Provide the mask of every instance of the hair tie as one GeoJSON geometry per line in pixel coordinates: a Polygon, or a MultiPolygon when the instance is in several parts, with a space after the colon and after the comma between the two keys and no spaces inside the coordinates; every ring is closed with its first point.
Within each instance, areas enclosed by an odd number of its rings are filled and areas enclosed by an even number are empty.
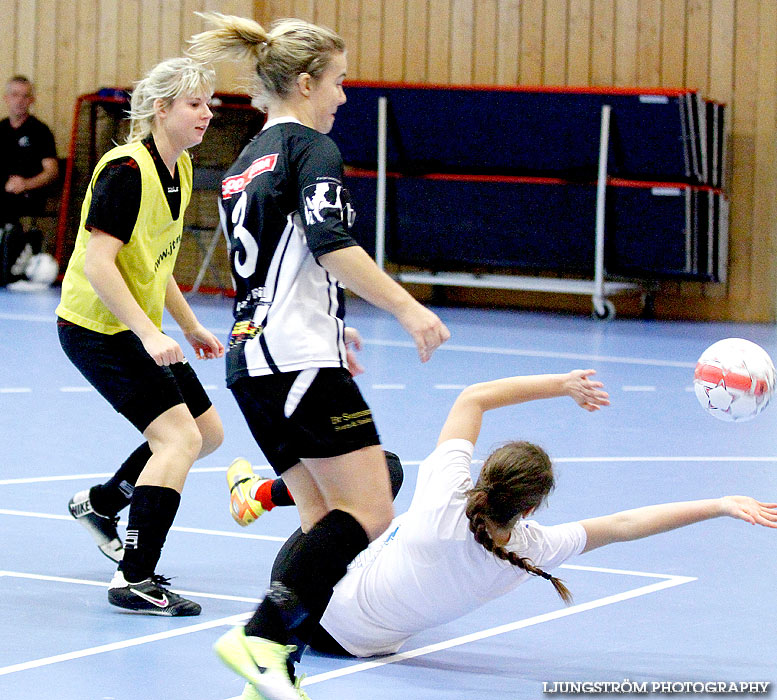
{"type": "Polygon", "coordinates": [[[542,570],[538,570],[538,574],[543,578],[546,580],[552,580],[553,576],[550,574],[542,570]]]}

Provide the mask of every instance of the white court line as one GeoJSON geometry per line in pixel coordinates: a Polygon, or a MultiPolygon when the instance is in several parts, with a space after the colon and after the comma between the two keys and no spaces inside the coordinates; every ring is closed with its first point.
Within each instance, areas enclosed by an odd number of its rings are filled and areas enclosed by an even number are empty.
{"type": "MultiPolygon", "coordinates": [[[[0,577],[6,576],[10,578],[18,578],[48,582],[76,584],[108,588],[109,582],[41,574],[35,574],[27,572],[0,570],[0,577]]],[[[242,602],[255,604],[261,602],[261,599],[252,597],[228,595],[229,594],[218,594],[178,589],[170,589],[176,592],[188,596],[192,596],[234,602],[242,602]]]]}
{"type": "MultiPolygon", "coordinates": [[[[552,358],[628,364],[647,365],[684,368],[695,368],[696,361],[684,362],[680,361],[606,355],[530,350],[469,345],[446,344],[438,348],[437,352],[462,352],[505,355],[512,356],[552,358]]],[[[17,314],[0,312],[0,320],[14,320],[52,323],[53,317],[27,314],[17,314]]],[[[388,347],[401,347],[415,349],[415,344],[411,341],[400,341],[363,339],[363,344],[388,347]]],[[[163,331],[181,332],[179,327],[163,324],[163,331]]],[[[226,329],[211,328],[214,333],[226,334],[230,331],[226,329]]]]}
{"type": "Polygon", "coordinates": [[[94,391],[93,387],[89,386],[64,386],[59,388],[60,392],[67,393],[86,393],[94,391]]]}
{"type": "MultiPolygon", "coordinates": [[[[538,615],[430,645],[406,652],[402,652],[375,660],[362,663],[309,677],[304,680],[302,685],[310,685],[437,652],[525,628],[650,594],[697,580],[695,577],[657,574],[590,567],[565,565],[561,568],[573,568],[597,572],[616,573],[628,575],[661,578],[665,580],[548,613],[538,615]]],[[[238,696],[228,700],[239,700],[238,696]]]]}
{"type": "MultiPolygon", "coordinates": [[[[249,539],[277,542],[285,542],[289,537],[283,537],[249,533],[240,531],[235,532],[177,526],[172,526],[171,531],[193,534],[198,534],[225,537],[249,539]]],[[[27,517],[32,517],[38,519],[48,519],[73,521],[72,516],[68,515],[42,513],[7,509],[0,509],[0,515],[27,517]]],[[[121,525],[126,526],[126,521],[120,521],[121,525]]]]}
{"type": "MultiPolygon", "coordinates": [[[[694,368],[696,364],[695,360],[691,362],[619,356],[534,350],[528,350],[470,345],[445,344],[439,347],[436,352],[463,352],[528,357],[553,358],[615,363],[685,368],[694,368]]],[[[411,341],[364,340],[364,345],[416,348],[415,344],[411,341]]]]}
{"type": "MultiPolygon", "coordinates": [[[[562,618],[638,597],[697,580],[693,577],[659,574],[593,567],[565,565],[561,568],[571,568],[588,571],[661,578],[665,580],[580,604],[469,634],[409,651],[311,676],[304,681],[302,685],[310,685],[447,649],[562,618]]],[[[121,641],[16,664],[0,668],[0,676],[8,674],[117,650],[222,626],[238,624],[248,618],[251,613],[244,613],[160,633],[133,638],[121,641]]],[[[0,577],[5,576],[37,580],[107,587],[106,583],[94,581],[8,571],[0,571],[0,577]]],[[[258,599],[185,591],[177,591],[185,595],[257,603],[258,599]]]]}
{"type": "MultiPolygon", "coordinates": [[[[0,485],[29,484],[53,481],[85,480],[109,478],[114,475],[111,471],[110,473],[91,473],[64,475],[32,477],[26,477],[7,479],[0,479],[0,485]]],[[[200,473],[215,473],[226,472],[228,467],[200,467],[190,469],[189,474],[200,473]]],[[[263,470],[270,470],[269,465],[253,465],[254,471],[263,470]]],[[[414,464],[411,462],[403,462],[403,464],[414,464]]]]}
{"type": "MultiPolygon", "coordinates": [[[[34,660],[15,664],[0,668],[0,676],[113,651],[193,633],[226,625],[232,626],[246,620],[253,613],[243,613],[159,633],[151,634],[34,660]]],[[[10,571],[0,571],[0,576],[53,582],[95,586],[107,588],[110,583],[90,580],[69,578],[10,571]]],[[[257,604],[261,600],[249,597],[176,590],[178,593],[188,596],[257,604]]]]}
{"type": "Polygon", "coordinates": [[[200,623],[186,627],[155,634],[147,635],[85,649],[20,663],[0,668],[0,676],[63,662],[114,651],[130,647],[198,632],[227,624],[238,624],[250,615],[242,614],[219,619],[204,623],[200,623]]]}
{"type": "Polygon", "coordinates": [[[56,317],[52,312],[52,315],[41,316],[40,315],[0,312],[0,320],[26,321],[52,323],[55,322],[56,317]]]}
{"type": "Polygon", "coordinates": [[[552,462],[561,463],[593,463],[600,462],[604,463],[633,462],[643,462],[648,463],[657,462],[777,462],[777,456],[662,456],[636,456],[632,457],[622,456],[613,457],[591,457],[553,458],[552,462]]]}
{"type": "Polygon", "coordinates": [[[31,393],[32,389],[29,387],[0,387],[0,393],[4,394],[21,393],[31,393]]]}
{"type": "MultiPolygon", "coordinates": [[[[777,462],[777,456],[714,456],[604,456],[582,457],[553,457],[553,463],[611,463],[626,462],[630,463],[689,462],[738,462],[763,463],[777,462]]],[[[92,473],[90,474],[56,475],[35,477],[25,477],[6,479],[0,479],[0,486],[30,484],[57,481],[86,480],[108,478],[114,473],[92,473]]],[[[215,473],[226,472],[227,467],[213,467],[209,468],[192,468],[189,473],[215,473]]],[[[402,460],[403,467],[418,466],[421,460],[402,460]]],[[[254,470],[271,470],[268,465],[253,465],[254,470]]],[[[473,459],[471,463],[476,464],[482,463],[483,459],[473,459]]]]}
{"type": "Polygon", "coordinates": [[[621,387],[621,390],[625,392],[654,392],[658,389],[656,386],[644,385],[627,385],[621,387]]]}

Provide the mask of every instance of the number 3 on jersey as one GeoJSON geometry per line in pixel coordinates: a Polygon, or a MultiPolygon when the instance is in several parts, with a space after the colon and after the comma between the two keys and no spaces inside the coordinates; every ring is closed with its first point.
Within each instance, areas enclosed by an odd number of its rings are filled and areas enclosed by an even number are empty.
{"type": "Polygon", "coordinates": [[[252,235],[243,225],[245,219],[247,204],[247,194],[243,190],[230,217],[233,225],[232,232],[234,238],[238,240],[242,246],[245,258],[240,262],[241,252],[238,247],[234,251],[234,269],[242,278],[248,278],[255,272],[259,250],[258,244],[252,235]]]}

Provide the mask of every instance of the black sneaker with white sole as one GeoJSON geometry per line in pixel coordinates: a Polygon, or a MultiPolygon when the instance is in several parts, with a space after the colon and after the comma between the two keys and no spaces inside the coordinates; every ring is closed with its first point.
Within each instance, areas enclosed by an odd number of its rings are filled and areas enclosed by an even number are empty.
{"type": "Polygon", "coordinates": [[[68,506],[70,514],[89,531],[101,552],[113,561],[118,563],[122,559],[124,550],[117,531],[118,516],[104,516],[96,513],[92,507],[88,490],[77,492],[70,500],[68,506]]]}
{"type": "Polygon", "coordinates": [[[197,603],[182,597],[164,587],[170,581],[162,576],[154,575],[138,583],[127,582],[122,571],[118,570],[114,576],[109,587],[108,594],[109,603],[115,606],[139,613],[164,616],[195,616],[200,614],[201,606],[197,603]]]}

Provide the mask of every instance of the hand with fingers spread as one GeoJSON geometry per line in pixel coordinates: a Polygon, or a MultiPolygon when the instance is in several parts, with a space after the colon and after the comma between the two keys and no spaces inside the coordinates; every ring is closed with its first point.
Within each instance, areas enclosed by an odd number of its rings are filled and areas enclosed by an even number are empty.
{"type": "Polygon", "coordinates": [[[359,362],[356,356],[356,351],[362,350],[362,339],[359,333],[355,328],[349,327],[344,327],[344,340],[346,347],[346,354],[349,372],[353,376],[357,376],[365,372],[364,368],[359,362]]]}
{"type": "Polygon", "coordinates": [[[596,411],[602,406],[610,406],[608,393],[602,390],[604,384],[599,381],[592,381],[590,378],[597,372],[591,368],[586,370],[574,370],[570,372],[565,383],[567,394],[581,407],[590,412],[596,411]]]}
{"type": "Polygon", "coordinates": [[[739,519],[752,524],[772,528],[777,528],[777,504],[773,503],[762,503],[750,497],[742,496],[728,496],[721,499],[721,503],[725,514],[732,518],[739,519]]]}

